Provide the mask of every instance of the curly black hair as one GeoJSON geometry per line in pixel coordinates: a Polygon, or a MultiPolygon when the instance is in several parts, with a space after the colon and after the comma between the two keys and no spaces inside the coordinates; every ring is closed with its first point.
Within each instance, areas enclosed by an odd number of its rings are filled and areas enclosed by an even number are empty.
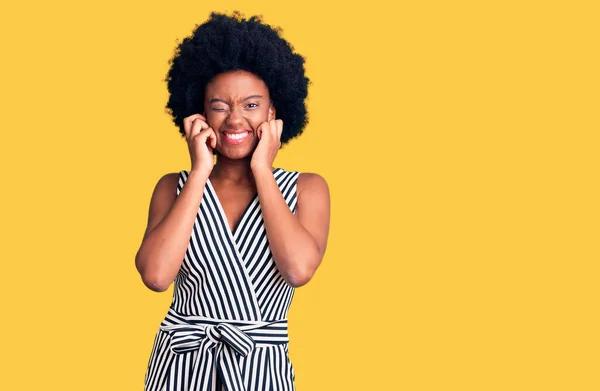
{"type": "Polygon", "coordinates": [[[282,28],[273,27],[263,22],[261,16],[255,16],[245,19],[240,12],[236,11],[229,15],[212,12],[209,19],[196,27],[191,36],[184,38],[175,51],[166,79],[170,96],[166,108],[182,136],[186,136],[182,120],[188,116],[202,112],[206,85],[218,74],[232,70],[244,70],[252,73],[264,81],[267,86],[278,117],[284,124],[281,140],[282,145],[301,134],[308,122],[308,117],[305,102],[308,92],[309,79],[305,76],[304,57],[294,52],[293,48],[282,36],[282,28]]]}

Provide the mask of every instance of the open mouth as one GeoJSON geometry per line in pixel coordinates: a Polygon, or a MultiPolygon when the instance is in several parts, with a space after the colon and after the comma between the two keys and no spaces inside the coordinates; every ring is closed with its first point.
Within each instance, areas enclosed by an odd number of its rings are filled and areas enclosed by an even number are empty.
{"type": "Polygon", "coordinates": [[[225,141],[231,144],[240,144],[244,142],[248,137],[251,133],[251,131],[243,131],[241,132],[221,132],[225,141]]]}

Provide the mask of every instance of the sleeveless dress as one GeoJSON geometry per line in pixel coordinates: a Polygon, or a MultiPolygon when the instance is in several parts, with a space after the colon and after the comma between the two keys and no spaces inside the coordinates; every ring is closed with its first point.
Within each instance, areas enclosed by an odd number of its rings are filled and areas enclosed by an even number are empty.
{"type": "MultiPolygon", "coordinates": [[[[248,204],[238,224],[232,232],[212,183],[207,180],[184,260],[174,282],[173,300],[155,338],[145,377],[145,391],[259,391],[294,390],[294,370],[288,355],[287,315],[295,289],[286,282],[277,269],[271,254],[257,194],[248,204]]],[[[296,204],[296,185],[299,173],[276,168],[273,175],[290,210],[295,214],[296,204]]],[[[180,171],[177,191],[179,195],[189,175],[189,171],[180,171]]]]}

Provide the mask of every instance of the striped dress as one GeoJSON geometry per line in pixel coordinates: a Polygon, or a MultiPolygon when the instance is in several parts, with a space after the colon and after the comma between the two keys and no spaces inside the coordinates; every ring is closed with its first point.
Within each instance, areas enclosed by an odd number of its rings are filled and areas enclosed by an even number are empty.
{"type": "MultiPolygon", "coordinates": [[[[238,224],[232,232],[212,183],[207,180],[184,260],[175,281],[172,303],[158,330],[151,353],[145,378],[145,391],[215,391],[294,390],[294,371],[288,355],[287,313],[295,290],[282,278],[271,255],[257,194],[248,204],[238,224]]],[[[296,184],[299,173],[276,168],[273,175],[291,211],[296,212],[296,184]]],[[[177,191],[179,195],[189,175],[189,171],[180,171],[177,191]]]]}

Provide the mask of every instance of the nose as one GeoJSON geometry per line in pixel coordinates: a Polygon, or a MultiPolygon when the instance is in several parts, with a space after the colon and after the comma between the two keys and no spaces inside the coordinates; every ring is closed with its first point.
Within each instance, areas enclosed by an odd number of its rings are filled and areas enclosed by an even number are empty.
{"type": "Polygon", "coordinates": [[[229,114],[226,119],[226,124],[229,126],[234,128],[242,125],[244,121],[244,118],[239,109],[235,108],[233,108],[229,113],[229,114]]]}

